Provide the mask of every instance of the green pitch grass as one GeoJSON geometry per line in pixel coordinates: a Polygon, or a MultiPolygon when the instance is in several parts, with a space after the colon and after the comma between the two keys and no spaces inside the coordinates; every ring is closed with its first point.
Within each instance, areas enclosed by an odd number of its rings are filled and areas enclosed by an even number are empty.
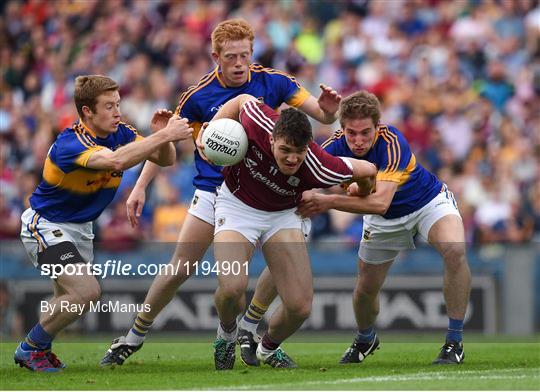
{"type": "Polygon", "coordinates": [[[17,343],[2,343],[0,347],[0,388],[4,390],[150,390],[161,389],[260,390],[264,389],[277,390],[405,390],[409,389],[446,390],[515,390],[519,389],[540,390],[540,344],[537,339],[527,342],[503,343],[499,342],[465,343],[466,360],[464,364],[457,366],[435,366],[431,364],[441,346],[437,343],[415,343],[385,342],[383,336],[381,348],[360,365],[338,365],[337,363],[348,343],[288,343],[283,348],[299,363],[300,369],[293,370],[273,369],[266,366],[258,368],[248,368],[240,361],[238,349],[235,367],[232,371],[214,371],[212,343],[158,343],[150,341],[122,366],[114,368],[100,368],[98,363],[108,347],[108,343],[55,343],[55,353],[69,366],[60,374],[39,374],[20,368],[13,363],[13,352],[17,343]]]}

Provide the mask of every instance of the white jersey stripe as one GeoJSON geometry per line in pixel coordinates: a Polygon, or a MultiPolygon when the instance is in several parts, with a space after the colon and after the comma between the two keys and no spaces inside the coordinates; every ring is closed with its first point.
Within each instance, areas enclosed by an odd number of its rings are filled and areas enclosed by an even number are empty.
{"type": "Polygon", "coordinates": [[[260,108],[255,101],[249,101],[251,102],[250,106],[252,106],[255,114],[258,114],[260,119],[266,123],[268,128],[271,133],[275,125],[274,121],[265,114],[260,108]]]}
{"type": "Polygon", "coordinates": [[[255,105],[256,108],[255,101],[249,101],[244,104],[244,110],[247,115],[258,125],[269,133],[272,133],[273,126],[273,122],[261,112],[264,119],[256,112],[252,106],[255,105]],[[272,125],[267,124],[269,120],[272,125]]]}
{"type": "Polygon", "coordinates": [[[308,150],[308,153],[315,162],[315,167],[319,168],[320,172],[321,170],[321,175],[322,175],[331,180],[339,179],[343,181],[347,179],[351,176],[338,173],[337,173],[331,170],[325,166],[321,164],[319,160],[311,150],[308,150]]]}
{"type": "Polygon", "coordinates": [[[306,155],[306,158],[304,162],[315,178],[320,182],[324,184],[331,185],[336,185],[344,181],[340,180],[338,181],[336,180],[332,181],[328,181],[320,177],[321,176],[317,175],[321,173],[316,170],[316,166],[312,160],[310,159],[309,155],[306,155]]]}

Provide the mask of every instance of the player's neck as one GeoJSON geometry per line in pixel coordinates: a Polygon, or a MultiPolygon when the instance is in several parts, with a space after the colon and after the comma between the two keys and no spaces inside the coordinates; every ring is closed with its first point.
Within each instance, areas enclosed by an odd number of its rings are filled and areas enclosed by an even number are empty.
{"type": "Polygon", "coordinates": [[[91,135],[92,137],[105,138],[109,135],[107,132],[100,131],[92,122],[87,120],[79,119],[79,121],[85,131],[91,135]]]}

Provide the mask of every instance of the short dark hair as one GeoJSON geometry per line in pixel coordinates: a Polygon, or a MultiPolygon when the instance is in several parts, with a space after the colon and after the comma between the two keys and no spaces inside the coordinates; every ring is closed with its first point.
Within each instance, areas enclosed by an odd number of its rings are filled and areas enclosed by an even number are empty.
{"type": "Polygon", "coordinates": [[[306,114],[294,108],[287,108],[282,111],[279,118],[275,124],[272,133],[273,139],[284,139],[286,143],[294,145],[296,147],[305,147],[313,140],[312,127],[306,114]]]}
{"type": "Polygon", "coordinates": [[[101,75],[84,75],[82,76],[78,76],[75,81],[74,99],[77,111],[82,120],[84,116],[82,109],[83,106],[88,106],[92,112],[95,112],[98,96],[106,92],[119,90],[119,86],[115,81],[108,77],[101,75]]]}

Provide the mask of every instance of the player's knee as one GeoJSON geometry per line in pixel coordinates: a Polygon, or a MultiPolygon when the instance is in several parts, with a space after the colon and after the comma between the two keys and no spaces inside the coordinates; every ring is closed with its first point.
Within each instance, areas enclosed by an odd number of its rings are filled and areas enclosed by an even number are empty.
{"type": "Polygon", "coordinates": [[[85,295],[85,299],[87,303],[91,302],[95,302],[100,300],[102,293],[101,288],[98,282],[94,279],[93,283],[89,285],[87,293],[85,295]]]}
{"type": "Polygon", "coordinates": [[[285,304],[286,309],[289,314],[300,320],[306,320],[310,316],[312,307],[312,303],[311,299],[306,299],[308,298],[300,300],[285,304]]]}
{"type": "Polygon", "coordinates": [[[450,271],[456,271],[460,269],[467,264],[465,248],[464,244],[458,243],[451,243],[445,245],[441,250],[441,254],[443,258],[445,264],[445,268],[450,271]]]}
{"type": "Polygon", "coordinates": [[[377,296],[380,290],[380,286],[367,281],[363,279],[360,279],[357,284],[354,290],[354,296],[359,299],[370,298],[377,296]]]}
{"type": "MultiPolygon", "coordinates": [[[[161,278],[165,287],[172,287],[176,288],[186,281],[189,277],[185,269],[181,268],[175,269],[177,268],[168,268],[161,274],[161,278]]],[[[167,266],[173,266],[171,263],[167,266]]]]}
{"type": "Polygon", "coordinates": [[[97,302],[101,297],[102,292],[99,284],[97,280],[92,277],[88,277],[82,282],[78,282],[76,289],[72,293],[73,301],[82,304],[88,304],[92,302],[97,302]]]}
{"type": "Polygon", "coordinates": [[[242,285],[237,284],[239,285],[227,285],[223,287],[220,288],[220,296],[226,301],[240,301],[243,297],[245,293],[245,289],[247,289],[242,285]]]}

